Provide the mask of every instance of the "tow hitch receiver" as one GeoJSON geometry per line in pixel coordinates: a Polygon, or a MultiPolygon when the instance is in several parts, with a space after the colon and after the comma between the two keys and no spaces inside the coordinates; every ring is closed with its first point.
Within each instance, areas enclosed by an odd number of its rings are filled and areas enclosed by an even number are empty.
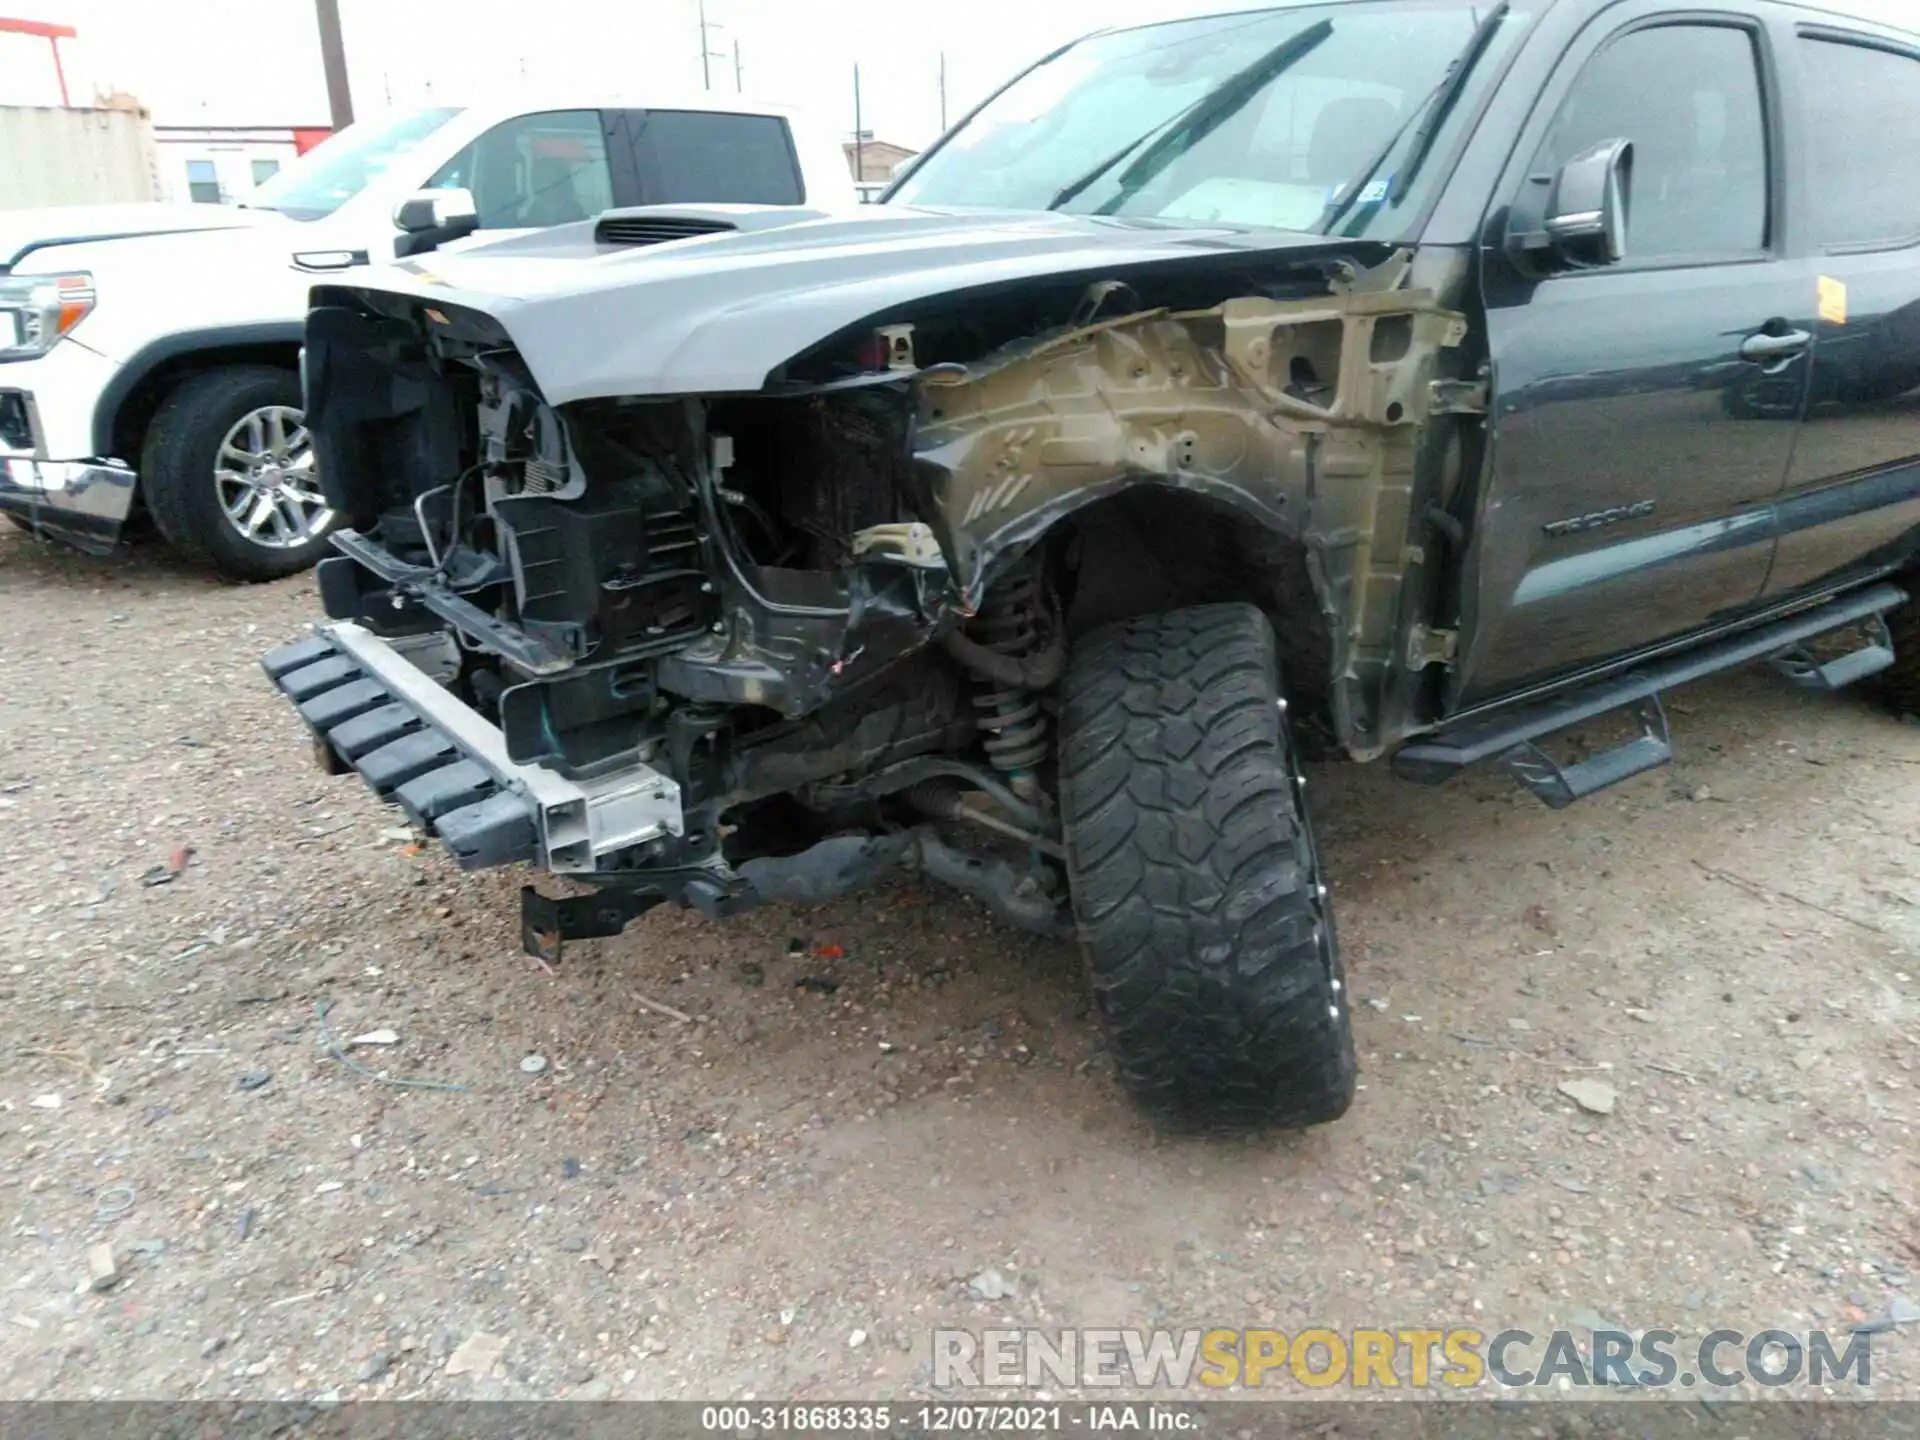
{"type": "Polygon", "coordinates": [[[560,962],[566,940],[604,938],[620,935],[630,923],[669,900],[719,919],[754,909],[759,899],[744,882],[704,867],[687,869],[670,869],[629,876],[613,873],[600,877],[608,884],[590,894],[571,897],[547,897],[531,886],[522,887],[522,941],[526,953],[551,965],[560,962]]]}

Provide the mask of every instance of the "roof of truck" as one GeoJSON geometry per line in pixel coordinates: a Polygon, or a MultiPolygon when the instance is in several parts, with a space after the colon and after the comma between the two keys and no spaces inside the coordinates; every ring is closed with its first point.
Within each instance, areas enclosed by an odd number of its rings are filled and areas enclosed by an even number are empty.
{"type": "MultiPolygon", "coordinates": [[[[1782,0],[1786,4],[1808,12],[1867,23],[1912,34],[1920,33],[1920,12],[1916,11],[1915,0],[1782,0]]],[[[1279,0],[1275,3],[1223,3],[1217,8],[1098,29],[1079,39],[1101,34],[1123,33],[1200,20],[1331,5],[1357,5],[1383,2],[1379,0],[1279,0]]],[[[1594,0],[1525,0],[1529,8],[1542,13],[1557,4],[1594,3],[1594,0]]],[[[1604,9],[1620,0],[1600,0],[1595,9],[1604,9]]]]}
{"type": "Polygon", "coordinates": [[[721,93],[665,87],[650,87],[619,91],[571,89],[549,85],[489,89],[485,94],[468,100],[457,96],[435,97],[412,106],[395,106],[394,110],[427,110],[444,107],[507,114],[546,110],[613,109],[653,109],[784,116],[804,115],[807,108],[751,94],[721,93]]]}

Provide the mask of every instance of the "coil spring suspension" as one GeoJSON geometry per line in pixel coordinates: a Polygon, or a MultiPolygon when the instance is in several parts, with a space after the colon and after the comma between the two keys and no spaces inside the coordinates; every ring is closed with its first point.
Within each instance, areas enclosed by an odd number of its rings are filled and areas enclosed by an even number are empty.
{"type": "MultiPolygon", "coordinates": [[[[979,712],[978,725],[989,734],[983,746],[993,766],[1009,777],[1009,786],[1024,799],[1038,794],[1036,770],[1050,754],[1048,722],[1036,693],[982,680],[972,699],[979,712]]],[[[995,653],[1025,659],[1038,651],[1046,639],[1042,626],[1043,593],[1039,565],[1025,564],[994,590],[968,630],[972,638],[995,653]]]]}

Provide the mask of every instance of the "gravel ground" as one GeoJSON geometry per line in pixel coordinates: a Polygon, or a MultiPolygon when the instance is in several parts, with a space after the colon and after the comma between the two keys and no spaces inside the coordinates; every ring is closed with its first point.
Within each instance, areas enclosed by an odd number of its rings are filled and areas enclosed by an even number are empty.
{"type": "MultiPolygon", "coordinates": [[[[515,872],[468,876],[397,838],[398,813],[310,766],[300,727],[255,664],[316,614],[309,579],[230,589],[184,570],[152,545],[103,561],[42,547],[0,526],[0,1176],[8,1218],[0,1276],[0,1397],[903,1397],[927,1392],[933,1327],[1475,1325],[1839,1329],[1910,1315],[1920,1296],[1915,1137],[1920,731],[1852,697],[1807,696],[1760,672],[1693,688],[1672,705],[1680,763],[1556,815],[1489,774],[1435,792],[1395,783],[1382,767],[1322,766],[1311,777],[1357,1005],[1363,1093],[1342,1124],[1256,1144],[1158,1137],[1116,1092],[1070,949],[1003,932],[962,899],[896,887],[851,904],[767,911],[724,925],[656,911],[618,940],[577,945],[551,977],[518,953],[515,872]],[[1563,1085],[1609,1088],[1612,1113],[1583,1110],[1563,1085]],[[111,1246],[112,1282],[89,1286],[96,1247],[111,1246]]],[[[1892,1323],[1873,1336],[1875,1393],[1920,1396],[1920,1325],[1892,1323]]]]}

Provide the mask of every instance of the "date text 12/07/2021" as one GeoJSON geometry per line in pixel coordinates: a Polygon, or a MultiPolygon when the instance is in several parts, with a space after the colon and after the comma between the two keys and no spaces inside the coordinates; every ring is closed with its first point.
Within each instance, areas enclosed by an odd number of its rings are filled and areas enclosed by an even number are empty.
{"type": "Polygon", "coordinates": [[[738,1404],[701,1407],[700,1429],[719,1434],[823,1433],[888,1433],[898,1430],[904,1434],[985,1433],[1014,1434],[1071,1433],[1098,1435],[1138,1432],[1178,1433],[1201,1428],[1205,1422],[1198,1405],[1153,1403],[871,1405],[867,1404],[738,1404]]]}

